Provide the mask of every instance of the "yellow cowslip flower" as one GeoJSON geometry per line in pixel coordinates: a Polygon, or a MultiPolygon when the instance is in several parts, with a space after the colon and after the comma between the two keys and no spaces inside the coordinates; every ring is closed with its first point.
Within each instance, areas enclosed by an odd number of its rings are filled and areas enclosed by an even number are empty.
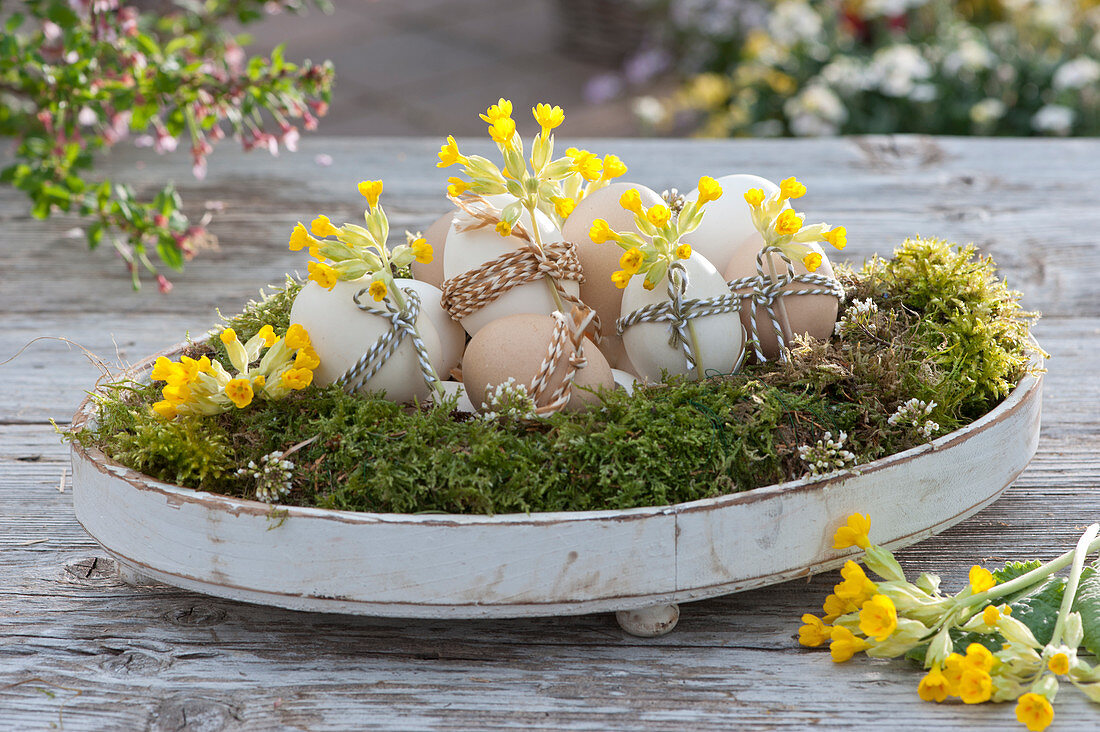
{"type": "Polygon", "coordinates": [[[950,685],[939,666],[933,666],[921,681],[918,686],[918,696],[924,701],[942,703],[950,694],[950,685]]]}
{"type": "Polygon", "coordinates": [[[843,250],[847,242],[845,226],[832,227],[827,231],[823,232],[822,236],[825,241],[839,250],[843,250]]]}
{"type": "Polygon", "coordinates": [[[632,274],[623,270],[615,271],[611,276],[611,280],[617,289],[624,289],[630,281],[632,274]]]}
{"type": "Polygon", "coordinates": [[[784,209],[776,219],[774,225],[774,229],[778,235],[783,236],[796,234],[802,227],[802,220],[793,209],[784,209]]]}
{"type": "Polygon", "coordinates": [[[257,333],[257,335],[264,339],[265,345],[267,347],[273,346],[278,340],[273,328],[270,324],[263,326],[257,333]]]}
{"type": "Polygon", "coordinates": [[[652,282],[647,278],[643,280],[643,288],[648,291],[654,290],[656,286],[656,282],[652,282]]]}
{"type": "Polygon", "coordinates": [[[487,108],[486,113],[479,115],[482,120],[490,124],[502,118],[509,118],[513,110],[513,105],[511,101],[503,98],[499,98],[497,103],[487,108]]]}
{"type": "Polygon", "coordinates": [[[982,614],[983,622],[989,626],[995,627],[999,621],[1001,614],[997,607],[989,604],[983,611],[982,614]]]}
{"type": "Polygon", "coordinates": [[[621,268],[628,274],[633,275],[637,273],[643,263],[645,255],[638,247],[632,247],[621,255],[619,262],[621,268]]]}
{"type": "Polygon", "coordinates": [[[819,618],[811,614],[803,614],[802,619],[803,624],[799,630],[799,643],[804,646],[809,647],[818,647],[828,642],[831,638],[831,627],[827,625],[819,618]]]}
{"type": "Polygon", "coordinates": [[[572,169],[577,172],[587,181],[592,182],[598,180],[602,173],[603,164],[600,158],[589,151],[576,148],[569,148],[566,153],[568,157],[573,161],[572,169]]]}
{"type": "Polygon", "coordinates": [[[992,679],[989,673],[977,668],[965,668],[962,673],[957,688],[957,695],[964,703],[971,704],[983,703],[992,697],[992,679]]]}
{"type": "Polygon", "coordinates": [[[339,273],[333,268],[326,263],[310,261],[307,265],[308,275],[308,279],[314,281],[327,290],[331,290],[335,285],[339,279],[339,273]]]}
{"type": "Polygon", "coordinates": [[[176,405],[169,401],[164,400],[156,402],[152,406],[153,411],[163,418],[169,420],[174,419],[178,414],[176,405]]]}
{"type": "Polygon", "coordinates": [[[262,389],[266,384],[266,376],[263,374],[259,374],[252,379],[253,386],[257,389],[262,389]]]}
{"type": "Polygon", "coordinates": [[[621,207],[638,215],[644,215],[644,211],[640,199],[640,193],[636,188],[632,188],[625,191],[620,197],[619,202],[621,207]]]}
{"type": "Polygon", "coordinates": [[[507,221],[501,220],[496,225],[494,228],[497,233],[502,237],[507,237],[511,235],[512,231],[512,226],[507,221]]]}
{"type": "Polygon", "coordinates": [[[378,201],[383,189],[383,181],[377,180],[375,181],[363,181],[358,184],[358,190],[367,200],[370,207],[373,208],[378,205],[378,201]]]}
{"type": "Polygon", "coordinates": [[[992,588],[996,583],[992,573],[987,569],[983,568],[978,565],[973,565],[970,570],[968,578],[970,587],[973,594],[977,594],[992,588]]]}
{"type": "Polygon", "coordinates": [[[794,199],[802,197],[806,192],[806,187],[794,177],[790,177],[780,182],[780,193],[779,202],[789,199],[794,199]]]}
{"type": "Polygon", "coordinates": [[[671,217],[671,213],[668,207],[662,204],[655,204],[646,211],[646,219],[655,226],[662,227],[667,224],[671,217]]]}
{"type": "Polygon", "coordinates": [[[509,145],[516,130],[516,123],[510,117],[501,117],[492,123],[487,131],[492,140],[500,145],[509,145]]]}
{"type": "Polygon", "coordinates": [[[840,597],[834,594],[830,594],[825,600],[823,604],[823,609],[825,614],[824,623],[831,623],[840,617],[858,609],[858,605],[850,599],[840,597]]]}
{"type": "Polygon", "coordinates": [[[458,177],[449,177],[448,182],[447,191],[450,196],[455,197],[462,195],[469,187],[469,183],[466,181],[458,177]]]}
{"type": "Polygon", "coordinates": [[[339,234],[339,229],[332,224],[327,216],[320,215],[311,221],[311,231],[314,236],[319,237],[325,237],[339,234]]]}
{"type": "Polygon", "coordinates": [[[284,338],[286,347],[294,350],[298,350],[311,347],[311,341],[305,327],[299,324],[295,323],[289,326],[284,338]]]}
{"type": "Polygon", "coordinates": [[[312,382],[313,374],[312,370],[305,368],[293,368],[284,372],[281,377],[281,382],[282,386],[295,390],[302,390],[309,386],[312,382]]]}
{"type": "Polygon", "coordinates": [[[955,694],[963,672],[967,667],[965,657],[957,653],[953,652],[945,660],[943,666],[943,672],[952,694],[955,694]]]}
{"type": "Polygon", "coordinates": [[[854,635],[849,629],[842,626],[832,626],[831,633],[830,653],[833,661],[838,663],[847,661],[857,653],[866,649],[870,646],[865,640],[854,635]]]}
{"type": "Polygon", "coordinates": [[[150,376],[151,380],[156,381],[164,381],[172,385],[186,385],[190,380],[187,370],[182,364],[174,362],[162,356],[157,359],[150,376]]]}
{"type": "Polygon", "coordinates": [[[421,237],[414,240],[410,245],[417,262],[424,264],[432,263],[434,256],[434,252],[433,247],[429,244],[425,238],[421,237]]]}
{"type": "Polygon", "coordinates": [[[834,587],[834,593],[840,598],[854,601],[858,605],[871,598],[878,591],[875,583],[868,579],[861,567],[852,560],[848,560],[840,572],[845,579],[834,587]]]}
{"type": "Polygon", "coordinates": [[[761,205],[765,199],[765,195],[763,190],[759,188],[753,188],[745,192],[744,197],[745,200],[750,206],[757,207],[761,205]]]}
{"type": "Polygon", "coordinates": [[[675,256],[679,259],[689,259],[692,253],[692,249],[690,245],[686,243],[680,243],[675,250],[675,256]]]}
{"type": "Polygon", "coordinates": [[[603,168],[602,178],[608,180],[625,175],[628,170],[627,166],[623,162],[617,155],[609,154],[604,157],[602,162],[603,168]]]}
{"type": "Polygon", "coordinates": [[[1030,732],[1042,732],[1052,723],[1054,716],[1053,707],[1046,697],[1033,692],[1028,692],[1019,697],[1015,711],[1018,722],[1025,725],[1030,732]]]}
{"type": "Polygon", "coordinates": [[[309,234],[304,225],[299,221],[292,231],[289,241],[289,247],[290,251],[300,251],[302,248],[314,246],[309,234]]]}
{"type": "Polygon", "coordinates": [[[560,106],[552,106],[545,103],[540,103],[532,108],[532,113],[536,121],[542,129],[543,136],[547,136],[551,130],[561,125],[564,120],[564,112],[560,106]]]}
{"type": "Polygon", "coordinates": [[[967,648],[965,656],[962,663],[964,667],[974,668],[988,672],[991,671],[996,662],[995,658],[986,646],[979,643],[970,643],[967,648]]]}
{"type": "Polygon", "coordinates": [[[823,259],[822,255],[819,253],[810,251],[803,257],[802,261],[808,272],[814,272],[821,266],[823,259]]]}
{"type": "Polygon", "coordinates": [[[589,232],[589,236],[594,243],[603,243],[609,240],[615,241],[619,241],[621,237],[615,232],[611,230],[606,220],[602,219],[595,219],[592,223],[589,232]]]}
{"type": "Polygon", "coordinates": [[[1070,661],[1068,655],[1063,652],[1053,654],[1048,661],[1048,669],[1053,673],[1060,676],[1068,673],[1070,669],[1070,661]]]}
{"type": "Polygon", "coordinates": [[[874,639],[879,642],[885,641],[897,628],[897,611],[892,599],[883,595],[875,595],[863,604],[859,617],[859,627],[863,634],[874,639]]]}
{"type": "Polygon", "coordinates": [[[567,219],[575,209],[576,205],[575,199],[568,197],[560,197],[555,199],[554,198],[555,211],[562,220],[567,219]]]}
{"type": "Polygon", "coordinates": [[[252,402],[254,394],[252,386],[248,379],[242,378],[236,378],[231,380],[225,385],[224,390],[227,397],[239,408],[243,408],[247,406],[252,402]]]}
{"type": "Polygon", "coordinates": [[[296,355],[294,363],[295,368],[314,370],[320,365],[320,360],[318,355],[310,344],[299,350],[296,355]]]}
{"type": "Polygon", "coordinates": [[[465,165],[468,162],[466,156],[460,154],[454,137],[449,135],[446,139],[445,143],[442,145],[438,154],[439,160],[436,167],[441,168],[448,167],[457,163],[465,165]]]}
{"type": "Polygon", "coordinates": [[[709,176],[703,176],[699,179],[698,188],[699,193],[698,198],[699,206],[709,202],[717,200],[722,196],[723,191],[717,180],[709,176]]]}
{"type": "Polygon", "coordinates": [[[869,536],[870,522],[869,515],[856,513],[848,516],[846,525],[838,528],[834,535],[834,549],[842,549],[855,546],[865,549],[870,546],[869,536]]]}
{"type": "Polygon", "coordinates": [[[388,293],[387,285],[381,280],[375,280],[370,285],[368,289],[368,293],[376,302],[380,302],[385,298],[388,293]]]}
{"type": "Polygon", "coordinates": [[[229,344],[239,339],[233,328],[225,328],[220,335],[220,340],[225,344],[229,344]]]}

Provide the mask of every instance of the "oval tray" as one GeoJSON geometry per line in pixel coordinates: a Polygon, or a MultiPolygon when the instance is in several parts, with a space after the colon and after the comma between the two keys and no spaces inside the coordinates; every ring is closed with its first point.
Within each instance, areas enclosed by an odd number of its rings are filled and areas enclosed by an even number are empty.
{"type": "MultiPolygon", "coordinates": [[[[120,563],[125,577],[143,576],[178,587],[232,599],[311,611],[428,618],[516,617],[578,614],[657,607],[732,593],[836,568],[853,552],[832,550],[832,532],[853,512],[869,513],[873,521],[872,540],[891,549],[912,544],[962,521],[994,501],[1024,469],[1036,450],[1040,425],[1041,375],[1027,375],[997,408],[970,425],[926,444],[823,479],[802,479],[731,495],[668,506],[627,510],[498,515],[419,515],[363,513],[287,506],[285,521],[273,529],[267,504],[192,490],[158,481],[116,463],[96,449],[72,446],[74,504],[78,522],[120,563]]],[[[95,408],[89,397],[74,416],[74,428],[94,419],[95,408]]],[[[147,377],[154,355],[122,375],[134,379],[147,377]]],[[[159,355],[177,355],[181,346],[159,355]]]]}

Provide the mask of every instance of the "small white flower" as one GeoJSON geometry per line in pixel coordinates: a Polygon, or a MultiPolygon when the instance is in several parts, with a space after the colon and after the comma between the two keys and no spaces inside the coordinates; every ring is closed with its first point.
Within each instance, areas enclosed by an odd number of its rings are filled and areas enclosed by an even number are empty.
{"type": "Polygon", "coordinates": [[[842,101],[831,88],[821,83],[811,83],[798,94],[785,102],[784,111],[789,119],[792,133],[798,136],[824,136],[837,134],[840,125],[848,119],[848,112],[842,101]]]}
{"type": "Polygon", "coordinates": [[[643,96],[634,99],[631,105],[632,111],[637,119],[643,124],[649,127],[655,127],[663,122],[667,116],[667,112],[663,103],[655,97],[651,96],[643,96]]]}
{"type": "Polygon", "coordinates": [[[975,38],[967,38],[960,42],[957,48],[947,54],[943,62],[943,69],[945,73],[952,76],[962,71],[975,72],[991,68],[997,59],[994,53],[983,43],[975,38]]]}
{"type": "Polygon", "coordinates": [[[1005,114],[1006,110],[1006,105],[1000,99],[992,98],[986,98],[973,105],[970,110],[970,117],[973,123],[979,126],[987,126],[993,124],[1005,114]]]}
{"type": "Polygon", "coordinates": [[[899,407],[888,419],[888,424],[896,426],[906,426],[913,429],[926,440],[930,440],[940,429],[939,423],[927,418],[938,404],[934,401],[926,402],[915,398],[911,398],[899,407]]]}
{"type": "Polygon", "coordinates": [[[822,32],[823,24],[821,17],[809,4],[800,0],[786,0],[776,5],[767,21],[767,30],[773,40],[784,46],[792,46],[803,41],[811,41],[817,39],[822,32]]]}
{"type": "Polygon", "coordinates": [[[485,400],[481,406],[480,417],[485,420],[497,420],[502,418],[521,419],[534,419],[536,406],[526,386],[516,382],[512,376],[506,380],[494,387],[486,383],[486,391],[485,400]]]}
{"type": "Polygon", "coordinates": [[[292,477],[295,463],[284,459],[283,451],[276,451],[261,457],[261,466],[250,460],[245,468],[237,469],[236,474],[241,477],[252,478],[257,482],[256,499],[268,503],[274,503],[281,497],[289,493],[292,487],[292,477]]]}
{"type": "Polygon", "coordinates": [[[1052,86],[1055,90],[1080,89],[1100,81],[1100,63],[1089,57],[1080,56],[1065,63],[1056,70],[1052,79],[1052,86]]]}
{"type": "Polygon", "coordinates": [[[810,475],[820,475],[842,470],[854,464],[856,458],[854,454],[844,448],[847,437],[847,433],[841,430],[835,440],[832,433],[827,430],[822,438],[812,445],[802,445],[798,447],[799,457],[808,465],[810,475]]]}
{"type": "Polygon", "coordinates": [[[853,94],[866,89],[869,81],[867,70],[863,63],[851,56],[838,55],[823,68],[820,73],[821,78],[831,87],[844,94],[853,94]]]}
{"type": "Polygon", "coordinates": [[[932,67],[915,46],[908,44],[898,44],[878,50],[872,58],[870,70],[874,84],[884,95],[901,98],[910,96],[918,82],[928,79],[932,73],[932,67]]]}
{"type": "Polygon", "coordinates": [[[1068,135],[1072,129],[1075,118],[1074,110],[1066,106],[1054,104],[1048,104],[1040,109],[1032,118],[1032,125],[1037,131],[1056,135],[1068,135]]]}
{"type": "Polygon", "coordinates": [[[834,326],[834,334],[842,338],[856,331],[863,331],[875,333],[878,328],[874,317],[878,310],[877,304],[872,299],[868,298],[863,300],[854,299],[846,309],[843,315],[834,326]]]}

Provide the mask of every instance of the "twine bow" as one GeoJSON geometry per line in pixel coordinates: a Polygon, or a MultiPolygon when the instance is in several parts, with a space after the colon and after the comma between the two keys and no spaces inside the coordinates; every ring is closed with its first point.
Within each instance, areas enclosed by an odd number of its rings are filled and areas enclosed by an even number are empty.
{"type": "Polygon", "coordinates": [[[360,298],[369,290],[364,287],[353,296],[354,302],[360,310],[388,320],[391,326],[337,381],[349,394],[357,391],[378,372],[406,338],[410,339],[415,349],[422,377],[430,389],[435,387],[437,378],[423,341],[416,328],[421,302],[419,294],[413,289],[402,289],[407,299],[405,308],[401,309],[387,300],[382,301],[385,311],[360,302],[360,298]]]}
{"type": "Polygon", "coordinates": [[[582,306],[573,308],[569,317],[557,310],[551,313],[555,320],[553,334],[548,352],[530,386],[529,391],[536,406],[535,414],[542,415],[550,414],[564,409],[571,397],[571,390],[578,370],[587,367],[587,359],[583,353],[585,339],[590,336],[595,327],[596,315],[595,310],[582,306]],[[551,378],[568,352],[566,373],[561,383],[544,403],[551,378]]]}

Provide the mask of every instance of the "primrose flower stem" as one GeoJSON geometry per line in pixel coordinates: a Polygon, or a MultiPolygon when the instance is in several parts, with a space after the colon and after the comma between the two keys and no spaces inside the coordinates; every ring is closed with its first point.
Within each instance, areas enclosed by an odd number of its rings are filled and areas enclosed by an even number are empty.
{"type": "MultiPolygon", "coordinates": [[[[536,246],[542,251],[543,246],[536,216],[536,210],[534,206],[529,206],[525,204],[525,208],[529,213],[531,221],[531,227],[536,246]]],[[[564,314],[570,313],[566,308],[558,292],[558,288],[552,277],[548,274],[544,276],[549,286],[550,291],[556,304],[556,309],[564,314]]]]}
{"type": "MultiPolygon", "coordinates": [[[[403,313],[407,306],[405,299],[391,276],[386,276],[386,283],[388,292],[393,295],[395,304],[403,313]]],[[[428,363],[428,367],[431,373],[432,379],[432,387],[439,397],[445,396],[445,392],[441,384],[441,381],[432,364],[428,363]]],[[[388,271],[389,265],[388,260],[384,264],[388,271]]]]}
{"type": "Polygon", "coordinates": [[[1074,551],[1072,566],[1064,593],[1062,602],[1053,632],[1051,644],[1056,645],[1061,643],[1065,622],[1071,608],[1076,595],[1084,563],[1089,552],[1089,546],[1100,531],[1100,524],[1094,523],[1088,527],[1080,539],[1074,551]]]}
{"type": "MultiPolygon", "coordinates": [[[[974,595],[961,603],[961,607],[969,607],[978,605],[1030,587],[1038,581],[1045,578],[1067,566],[1073,561],[1079,550],[1080,545],[1077,549],[1070,551],[1043,565],[1012,580],[995,586],[989,590],[974,595]]],[[[1084,550],[1080,552],[1082,564],[1086,555],[1100,549],[1100,539],[1092,539],[1084,550]]]]}

